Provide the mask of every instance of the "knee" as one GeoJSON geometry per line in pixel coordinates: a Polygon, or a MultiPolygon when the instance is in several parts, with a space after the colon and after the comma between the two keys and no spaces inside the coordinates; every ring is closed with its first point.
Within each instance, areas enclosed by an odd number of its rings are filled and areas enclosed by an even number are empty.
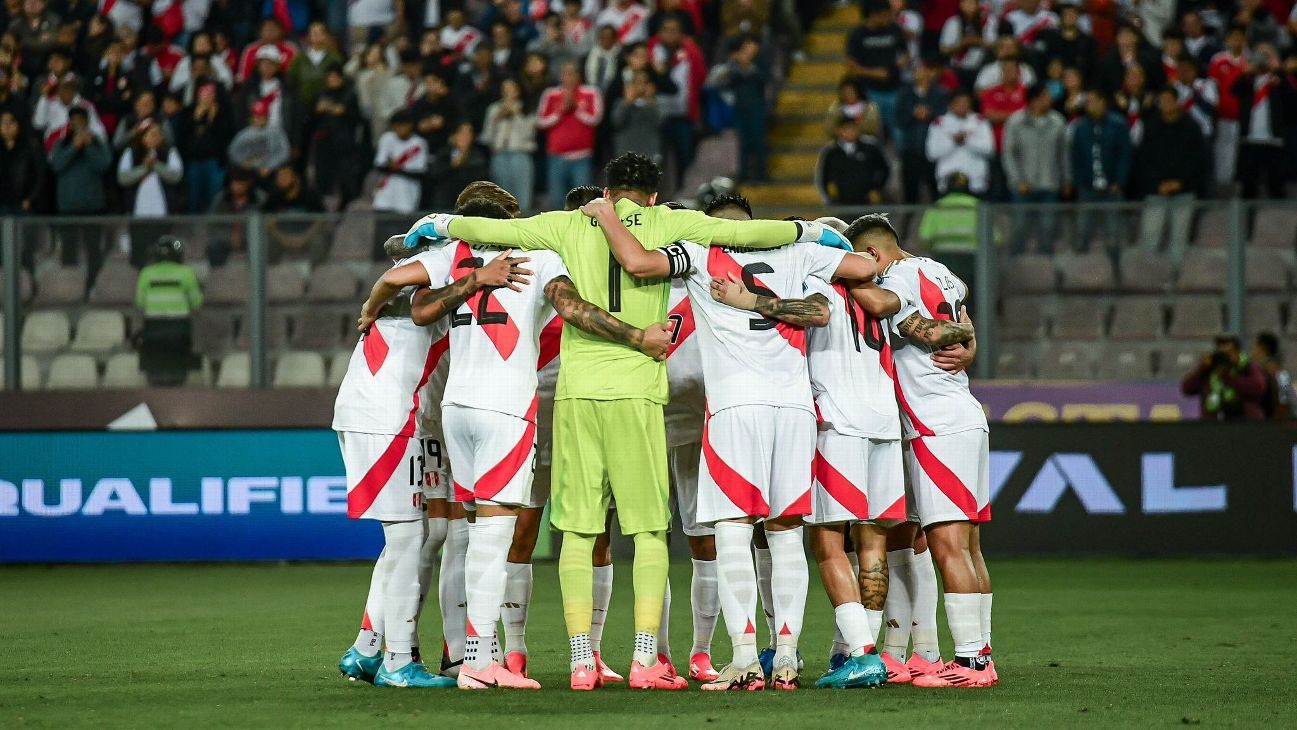
{"type": "Polygon", "coordinates": [[[507,560],[512,563],[522,564],[531,562],[537,542],[537,536],[533,534],[526,534],[520,535],[515,533],[509,552],[507,560]]]}
{"type": "Polygon", "coordinates": [[[703,561],[710,561],[716,559],[716,551],[714,538],[709,536],[702,536],[698,537],[689,537],[688,542],[692,559],[703,561]]]}

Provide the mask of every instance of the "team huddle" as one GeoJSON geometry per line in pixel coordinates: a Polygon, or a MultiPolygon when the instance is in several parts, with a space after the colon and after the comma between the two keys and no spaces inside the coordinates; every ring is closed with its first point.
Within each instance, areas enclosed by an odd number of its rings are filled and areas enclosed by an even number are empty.
{"type": "Polygon", "coordinates": [[[975,330],[965,311],[966,285],[935,260],[906,255],[885,215],[865,215],[854,222],[757,220],[741,196],[721,196],[700,213],[656,200],[661,171],[649,158],[629,152],[608,163],[606,189],[574,188],[563,210],[520,219],[516,199],[490,182],[470,183],[451,212],[428,215],[386,246],[395,263],[375,284],[356,324],[362,332],[336,400],[334,422],[347,475],[349,516],[381,521],[386,544],[375,566],[359,634],[338,665],[345,676],[382,686],[540,689],[528,673],[526,627],[532,584],[531,556],[546,503],[552,527],[563,533],[558,573],[571,652],[571,689],[589,690],[626,680],[633,689],[681,690],[690,684],[675,668],[668,641],[668,535],[675,503],[692,556],[693,641],[686,675],[707,690],[794,689],[802,685],[801,632],[809,583],[806,532],[838,627],[827,670],[814,686],[844,688],[906,682],[928,687],[987,687],[998,683],[990,642],[991,583],[980,549],[980,523],[990,520],[988,426],[964,372],[976,354],[975,330]],[[634,650],[625,680],[604,661],[600,647],[614,571],[607,537],[613,519],[634,544],[634,650]],[[417,627],[438,557],[444,652],[437,674],[421,662],[417,627]],[[942,574],[954,660],[942,662],[937,639],[935,560],[942,574]],[[733,658],[722,670],[713,667],[710,642],[720,615],[731,638],[733,658]],[[758,598],[770,643],[757,649],[758,598]]]}

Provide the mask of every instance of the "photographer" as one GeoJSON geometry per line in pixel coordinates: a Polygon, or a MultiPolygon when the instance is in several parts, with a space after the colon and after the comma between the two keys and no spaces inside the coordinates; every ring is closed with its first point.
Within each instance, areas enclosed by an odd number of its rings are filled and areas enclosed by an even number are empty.
{"type": "Polygon", "coordinates": [[[1265,402],[1268,388],[1265,372],[1242,351],[1239,337],[1224,333],[1215,338],[1215,349],[1204,357],[1202,363],[1182,380],[1182,392],[1186,395],[1198,395],[1201,401],[1201,419],[1206,420],[1230,421],[1235,420],[1264,420],[1266,416],[1265,402]]]}

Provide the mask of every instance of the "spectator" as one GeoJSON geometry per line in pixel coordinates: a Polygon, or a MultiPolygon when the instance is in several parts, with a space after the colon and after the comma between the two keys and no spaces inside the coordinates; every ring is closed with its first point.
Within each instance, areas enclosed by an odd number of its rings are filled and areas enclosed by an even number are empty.
{"type": "Polygon", "coordinates": [[[211,266],[223,266],[232,252],[247,250],[242,217],[261,209],[266,199],[265,194],[256,187],[256,178],[250,174],[238,169],[232,169],[227,176],[225,188],[213,201],[208,213],[216,215],[239,216],[227,226],[218,226],[218,237],[209,242],[207,249],[208,258],[211,266]],[[222,235],[227,231],[229,236],[222,235]]]}
{"type": "Polygon", "coordinates": [[[937,185],[933,166],[925,152],[928,129],[933,120],[946,113],[951,95],[936,82],[937,70],[930,61],[923,61],[916,67],[913,83],[903,87],[898,98],[897,110],[898,124],[901,129],[900,153],[903,200],[906,204],[919,204],[921,190],[927,188],[930,200],[937,200],[937,185]]]}
{"type": "Polygon", "coordinates": [[[1239,131],[1238,176],[1244,199],[1259,198],[1263,185],[1269,198],[1280,199],[1285,198],[1285,161],[1283,151],[1284,140],[1297,114],[1297,92],[1294,88],[1294,80],[1282,70],[1277,52],[1273,46],[1264,44],[1257,47],[1256,55],[1244,73],[1237,78],[1232,90],[1239,103],[1239,131]]]}
{"type": "Polygon", "coordinates": [[[260,62],[267,59],[273,59],[278,65],[276,74],[286,72],[297,51],[296,45],[285,39],[285,29],[277,17],[267,17],[261,23],[259,40],[246,46],[243,51],[238,66],[238,79],[244,83],[251,78],[260,62]],[[268,49],[274,49],[275,53],[271,54],[268,49]]]}
{"type": "Polygon", "coordinates": [[[1012,247],[1014,253],[1025,253],[1030,229],[1034,221],[1036,247],[1040,253],[1053,254],[1055,227],[1055,212],[1052,206],[1059,202],[1065,168],[1067,124],[1063,116],[1052,108],[1053,100],[1047,88],[1039,83],[1028,93],[1028,106],[1010,116],[1005,125],[1002,162],[1013,202],[1033,206],[1046,206],[1026,211],[1015,210],[1015,228],[1012,247]]]}
{"type": "Polygon", "coordinates": [[[560,84],[545,91],[540,100],[537,121],[538,128],[547,132],[546,145],[548,156],[548,189],[551,208],[561,209],[567,190],[573,187],[590,184],[592,180],[592,164],[596,130],[603,116],[603,99],[598,89],[581,84],[580,72],[575,64],[569,62],[560,69],[560,84]]]}
{"type": "MultiPolygon", "coordinates": [[[[1080,203],[1117,203],[1123,201],[1123,191],[1129,180],[1131,165],[1131,143],[1128,129],[1122,118],[1109,110],[1107,98],[1099,89],[1086,93],[1086,114],[1074,123],[1069,141],[1068,178],[1080,203]]],[[[1109,245],[1116,246],[1122,240],[1119,236],[1119,216],[1112,211],[1091,212],[1088,208],[1082,208],[1078,220],[1078,238],[1081,252],[1088,251],[1091,243],[1096,215],[1104,222],[1109,245]]]]}
{"type": "Polygon", "coordinates": [[[1182,106],[1199,126],[1205,140],[1213,139],[1219,102],[1219,93],[1213,81],[1206,78],[1200,78],[1197,65],[1190,56],[1181,55],[1176,64],[1177,72],[1172,86],[1175,90],[1182,106]]]}
{"type": "Polygon", "coordinates": [[[199,213],[208,209],[213,199],[224,185],[225,169],[225,154],[234,135],[232,114],[227,103],[220,99],[216,82],[208,81],[198,88],[195,101],[177,119],[177,139],[182,158],[185,162],[185,178],[187,186],[187,209],[189,213],[199,213]]]}
{"type": "Polygon", "coordinates": [[[649,74],[660,100],[663,95],[675,95],[678,91],[677,85],[667,73],[661,73],[651,61],[647,43],[639,43],[626,48],[623,66],[615,76],[605,98],[620,98],[624,96],[624,86],[640,71],[645,71],[649,74]]]}
{"type": "Polygon", "coordinates": [[[336,44],[323,22],[312,22],[308,28],[305,47],[301,53],[295,55],[289,64],[286,79],[288,87],[295,91],[297,104],[300,109],[312,109],[324,85],[324,81],[327,69],[334,65],[340,65],[344,62],[341,55],[336,49],[336,44]]]}
{"type": "Polygon", "coordinates": [[[356,93],[349,84],[340,66],[335,64],[326,70],[324,85],[316,101],[311,125],[314,130],[312,156],[318,190],[323,195],[337,194],[340,208],[344,208],[359,195],[367,161],[365,153],[369,144],[366,125],[361,113],[356,93]]]}
{"type": "Polygon", "coordinates": [[[1109,93],[1114,93],[1120,89],[1127,77],[1129,68],[1137,66],[1142,70],[1149,86],[1156,88],[1162,84],[1164,79],[1158,54],[1144,44],[1143,39],[1138,30],[1128,25],[1122,25],[1117,31],[1115,44],[1108,51],[1100,66],[1099,71],[1103,85],[1109,93]]]}
{"type": "Polygon", "coordinates": [[[192,316],[203,304],[203,295],[194,270],[183,262],[184,243],[173,236],[163,235],[156,241],[152,253],[152,262],[141,269],[137,281],[135,303],[143,316],[143,323],[139,336],[140,369],[145,372],[149,385],[155,387],[180,386],[196,363],[192,345],[192,316]]]}
{"type": "Polygon", "coordinates": [[[1002,75],[999,83],[982,91],[980,97],[980,108],[992,127],[997,152],[1003,149],[1003,135],[1004,125],[1012,114],[1026,107],[1028,86],[1022,80],[1018,60],[1011,58],[1001,60],[1002,75]]]}
{"type": "Polygon", "coordinates": [[[0,168],[5,172],[0,177],[0,215],[25,215],[40,212],[40,204],[46,180],[46,165],[43,150],[24,127],[22,120],[11,110],[3,109],[0,113],[0,168]]]}
{"type": "Polygon", "coordinates": [[[444,147],[459,118],[458,110],[464,107],[464,98],[458,97],[459,104],[450,98],[447,82],[437,70],[429,69],[424,72],[423,81],[423,94],[409,107],[415,121],[416,129],[426,142],[428,150],[439,150],[444,147]]]}
{"type": "Polygon", "coordinates": [[[1293,413],[1294,393],[1291,375],[1284,367],[1277,336],[1271,332],[1262,332],[1255,337],[1251,352],[1252,359],[1265,373],[1267,381],[1267,393],[1264,402],[1266,417],[1273,420],[1288,420],[1293,413]]]}
{"type": "Polygon", "coordinates": [[[71,109],[80,107],[86,114],[90,131],[99,139],[107,141],[107,132],[92,104],[81,97],[77,89],[77,78],[69,72],[60,81],[55,94],[42,96],[36,105],[33,120],[33,128],[43,134],[45,147],[49,150],[57,139],[64,135],[69,122],[71,109]]]}
{"type": "Polygon", "coordinates": [[[451,137],[447,146],[439,151],[433,164],[434,194],[432,208],[439,210],[454,210],[456,197],[470,182],[487,178],[489,174],[487,155],[481,146],[477,144],[473,125],[465,121],[457,127],[451,137]]]}
{"type": "MultiPolygon", "coordinates": [[[[104,178],[112,163],[112,152],[106,141],[92,131],[88,114],[84,107],[75,106],[69,110],[66,133],[55,141],[51,152],[50,167],[55,176],[57,212],[64,217],[99,215],[107,212],[107,196],[104,178]]],[[[103,226],[98,224],[77,223],[60,225],[61,261],[64,266],[76,265],[83,248],[87,259],[87,289],[92,284],[101,266],[103,255],[103,226]]]]}
{"type": "Polygon", "coordinates": [[[503,76],[492,63],[492,54],[490,46],[481,43],[475,50],[469,64],[461,65],[459,74],[453,87],[453,94],[458,103],[457,121],[470,121],[477,129],[483,123],[487,106],[499,96],[498,88],[503,76]]]}
{"type": "Polygon", "coordinates": [[[610,26],[600,26],[596,34],[597,40],[586,56],[584,70],[586,79],[603,93],[607,94],[615,78],[622,49],[618,43],[616,30],[610,26]]]}
{"type": "Polygon", "coordinates": [[[1181,15],[1181,27],[1186,52],[1195,62],[1199,69],[1207,69],[1216,53],[1222,50],[1220,42],[1212,35],[1207,32],[1202,21],[1201,13],[1190,10],[1181,15]]]}
{"type": "Polygon", "coordinates": [[[399,18],[396,0],[352,0],[347,3],[346,18],[348,43],[351,48],[360,48],[367,44],[375,42],[399,22],[399,18]]]}
{"type": "Polygon", "coordinates": [[[1269,8],[1262,4],[1262,0],[1239,0],[1233,22],[1247,28],[1247,38],[1249,45],[1254,47],[1263,44],[1274,44],[1280,42],[1280,32],[1281,26],[1269,8]]]}
{"type": "Polygon", "coordinates": [[[49,54],[46,64],[44,76],[30,80],[30,91],[32,102],[38,100],[41,95],[49,96],[56,93],[58,84],[65,74],[73,73],[72,62],[69,54],[61,48],[56,48],[49,54]]]}
{"type": "MultiPolygon", "coordinates": [[[[591,18],[583,14],[583,4],[581,0],[563,0],[560,18],[561,30],[566,44],[579,56],[587,54],[595,45],[594,25],[591,18]]],[[[616,45],[615,32],[614,28],[613,45],[616,45]]],[[[593,84],[596,77],[590,75],[593,84]]]]}
{"type": "Polygon", "coordinates": [[[952,94],[948,112],[937,118],[929,128],[926,144],[926,155],[935,165],[935,173],[939,181],[948,180],[951,173],[961,172],[968,180],[969,192],[975,195],[985,195],[989,184],[989,162],[995,151],[994,137],[990,124],[980,116],[972,112],[972,100],[970,92],[960,89],[952,94]]]}
{"type": "Polygon", "coordinates": [[[825,127],[827,136],[835,136],[838,123],[844,115],[857,120],[862,133],[879,138],[883,135],[881,116],[877,105],[865,97],[859,82],[851,78],[844,78],[839,85],[837,98],[830,106],[826,116],[825,127]]]}
{"type": "Polygon", "coordinates": [[[117,183],[123,187],[125,208],[133,218],[132,227],[131,263],[139,269],[148,263],[149,244],[162,234],[166,224],[156,222],[175,210],[175,186],[182,180],[184,172],[183,162],[175,148],[167,144],[159,123],[146,117],[139,122],[132,137],[131,145],[123,152],[117,167],[117,183]]]}
{"type": "Polygon", "coordinates": [[[924,250],[930,252],[964,282],[970,291],[976,291],[975,273],[979,233],[978,224],[980,201],[968,192],[968,177],[959,172],[954,172],[944,181],[943,186],[946,192],[924,211],[919,228],[920,242],[924,250]]]}
{"type": "Polygon", "coordinates": [[[656,90],[649,72],[641,70],[625,85],[622,98],[613,100],[611,112],[611,122],[613,130],[613,155],[618,156],[628,152],[638,152],[658,162],[662,159],[660,134],[661,116],[656,96],[656,90]]]}
{"type": "Polygon", "coordinates": [[[1231,334],[1222,334],[1215,337],[1215,349],[1204,357],[1201,363],[1185,376],[1180,386],[1184,395],[1199,396],[1201,405],[1201,419],[1208,421],[1264,420],[1266,416],[1267,381],[1265,371],[1242,351],[1239,338],[1231,334]]]}
{"type": "Polygon", "coordinates": [[[624,46],[643,41],[647,38],[646,23],[648,12],[637,0],[610,0],[606,8],[601,11],[594,21],[596,26],[608,25],[617,29],[618,43],[624,46]]]}
{"type": "Polygon", "coordinates": [[[1235,83],[1246,71],[1248,54],[1246,30],[1239,26],[1231,26],[1225,38],[1225,48],[1213,56],[1208,67],[1208,78],[1214,82],[1219,94],[1218,119],[1214,144],[1214,169],[1216,182],[1228,185],[1234,181],[1239,147],[1241,107],[1235,92],[1235,83]]]}
{"type": "Polygon", "coordinates": [[[47,55],[57,47],[56,34],[60,23],[57,15],[48,10],[46,0],[22,0],[20,15],[12,20],[6,32],[14,37],[21,52],[21,70],[25,75],[34,76],[44,69],[47,55]]]}
{"type": "Polygon", "coordinates": [[[120,42],[114,41],[107,48],[101,60],[97,60],[98,64],[91,85],[90,100],[92,107],[97,110],[107,135],[113,133],[121,119],[131,111],[131,95],[130,80],[123,65],[124,53],[120,42]]]}
{"type": "Polygon", "coordinates": [[[989,44],[984,35],[984,30],[987,25],[985,13],[979,0],[959,0],[957,13],[948,18],[942,26],[939,38],[940,51],[949,61],[951,66],[959,77],[961,85],[967,87],[972,86],[979,71],[989,56],[988,49],[989,44]]]}
{"type": "Polygon", "coordinates": [[[551,74],[547,59],[544,55],[531,53],[527,55],[519,81],[526,108],[530,111],[534,112],[538,110],[541,97],[554,81],[551,74]]]}
{"type": "Polygon", "coordinates": [[[1065,66],[1079,69],[1083,78],[1089,77],[1094,73],[1098,52],[1097,42],[1081,27],[1082,8],[1079,4],[1069,2],[1062,5],[1059,11],[1058,27],[1047,27],[1039,33],[1039,54],[1045,59],[1059,59],[1065,66]]]}
{"type": "MultiPolygon", "coordinates": [[[[558,67],[569,61],[584,62],[582,55],[578,50],[568,45],[560,17],[554,13],[544,18],[542,34],[525,48],[525,52],[544,54],[552,67],[558,67]]],[[[492,26],[492,42],[493,64],[502,72],[513,76],[522,65],[524,50],[514,42],[511,25],[502,21],[496,21],[492,26]]]]}
{"type": "Polygon", "coordinates": [[[906,38],[894,19],[888,0],[867,0],[863,6],[864,24],[853,30],[847,40],[848,65],[851,74],[861,81],[869,98],[878,105],[882,121],[889,137],[895,137],[897,133],[895,108],[900,82],[900,71],[906,64],[906,38]]]}
{"type": "Polygon", "coordinates": [[[236,133],[230,144],[227,155],[230,165],[258,178],[261,182],[268,183],[272,172],[289,163],[291,151],[287,136],[281,128],[269,125],[269,105],[259,101],[253,108],[249,126],[236,133]]]}
{"type": "Polygon", "coordinates": [[[741,41],[728,62],[723,66],[715,85],[729,90],[734,99],[735,125],[739,141],[739,168],[738,177],[740,181],[764,181],[768,179],[766,146],[767,116],[769,105],[767,94],[769,75],[759,58],[761,49],[759,41],[753,36],[746,36],[741,41]]]}
{"type": "Polygon", "coordinates": [[[384,48],[379,45],[369,45],[359,57],[348,63],[349,69],[358,60],[363,63],[363,67],[351,73],[355,78],[357,98],[362,114],[369,124],[371,139],[377,139],[386,129],[387,121],[395,110],[404,104],[406,93],[405,89],[400,90],[400,104],[389,110],[389,88],[401,82],[397,81],[391,68],[384,48]]]}
{"type": "Polygon", "coordinates": [[[876,138],[862,135],[857,121],[845,116],[839,122],[836,138],[820,152],[816,179],[822,200],[827,204],[847,206],[878,205],[882,200],[882,192],[891,171],[883,154],[880,142],[876,138]]]}
{"type": "Polygon", "coordinates": [[[132,104],[132,111],[120,120],[112,139],[114,151],[119,154],[123,151],[132,143],[135,130],[141,122],[147,119],[158,124],[164,136],[165,141],[169,144],[173,143],[174,137],[169,125],[165,124],[155,93],[148,89],[143,89],[135,94],[132,104]]]}
{"type": "Polygon", "coordinates": [[[1145,117],[1156,113],[1156,98],[1148,85],[1146,73],[1141,66],[1134,64],[1127,68],[1123,82],[1114,95],[1114,106],[1116,111],[1124,116],[1133,144],[1138,145],[1142,139],[1145,117]]]}
{"type": "Polygon", "coordinates": [[[294,96],[284,83],[281,69],[283,61],[280,50],[273,46],[265,46],[258,52],[253,76],[244,81],[236,95],[235,108],[236,120],[249,120],[254,105],[262,103],[267,111],[268,123],[283,130],[295,150],[300,128],[300,110],[294,96]]]}
{"type": "Polygon", "coordinates": [[[1140,247],[1155,252],[1166,238],[1168,254],[1176,267],[1183,260],[1193,216],[1197,185],[1201,184],[1206,171],[1203,139],[1197,125],[1183,111],[1174,90],[1168,87],[1157,94],[1159,113],[1149,119],[1148,129],[1136,153],[1135,163],[1139,181],[1138,187],[1145,200],[1140,226],[1140,247]]]}
{"type": "Polygon", "coordinates": [[[317,258],[322,255],[327,239],[320,235],[325,225],[315,217],[307,218],[300,214],[316,214],[324,212],[323,201],[315,190],[311,188],[291,166],[286,165],[275,170],[273,186],[263,206],[264,212],[272,214],[268,219],[267,224],[272,259],[276,259],[286,252],[306,252],[317,258]]]}
{"type": "Polygon", "coordinates": [[[1084,77],[1080,70],[1074,67],[1068,67],[1063,70],[1061,79],[1062,85],[1062,93],[1055,105],[1069,122],[1075,120],[1085,114],[1088,93],[1084,87],[1084,77]]]}
{"type": "Polygon", "coordinates": [[[88,77],[93,77],[106,55],[107,50],[110,45],[118,42],[115,37],[111,23],[105,15],[95,14],[87,21],[85,35],[76,46],[75,61],[78,74],[88,77]]]}
{"type": "Polygon", "coordinates": [[[693,162],[695,150],[695,127],[700,117],[700,91],[708,70],[701,50],[693,40],[685,35],[679,18],[669,17],[662,22],[659,32],[649,41],[650,58],[659,75],[670,76],[675,91],[667,92],[659,85],[658,92],[664,118],[662,132],[673,157],[677,187],[683,183],[684,175],[693,162]]]}
{"type": "Polygon", "coordinates": [[[977,74],[973,87],[976,92],[980,93],[985,90],[1002,84],[1004,77],[1004,69],[1006,65],[1012,65],[1017,69],[1020,79],[1024,86],[1030,87],[1035,84],[1036,74],[1030,65],[1024,66],[1019,63],[1021,55],[1017,44],[1012,36],[1002,36],[995,42],[996,60],[984,66],[977,74]]]}
{"type": "MultiPolygon", "coordinates": [[[[537,148],[536,135],[536,117],[525,108],[521,88],[516,80],[509,78],[501,83],[501,98],[490,105],[487,109],[482,137],[483,143],[491,150],[490,165],[490,179],[515,196],[521,211],[531,211],[535,179],[533,156],[537,148]]],[[[616,120],[617,109],[614,105],[613,115],[616,120]]]]}
{"type": "Polygon", "coordinates": [[[482,38],[480,31],[467,22],[467,17],[463,9],[455,8],[448,11],[446,15],[446,23],[442,28],[440,34],[440,41],[442,46],[446,51],[462,58],[469,56],[482,38]]]}
{"type": "MultiPolygon", "coordinates": [[[[425,139],[415,134],[415,115],[408,110],[402,110],[395,113],[390,121],[389,130],[379,138],[373,167],[381,174],[373,199],[373,210],[407,215],[417,211],[422,195],[422,184],[429,167],[429,146],[425,139]]],[[[378,235],[377,240],[382,241],[387,237],[378,235]]]]}
{"type": "Polygon", "coordinates": [[[1059,16],[1051,10],[1040,0],[1016,0],[1015,7],[1010,7],[996,27],[987,27],[988,41],[1000,36],[1011,36],[1030,60],[1036,70],[1044,70],[1044,54],[1047,48],[1042,35],[1045,31],[1059,28],[1060,24],[1059,16]]]}
{"type": "MultiPolygon", "coordinates": [[[[657,0],[654,4],[656,9],[648,17],[646,30],[649,36],[657,35],[666,20],[675,20],[679,22],[684,33],[692,37],[698,36],[701,29],[696,15],[689,9],[685,8],[685,0],[657,0]]],[[[736,36],[740,21],[727,15],[727,4],[722,3],[720,11],[722,34],[727,38],[736,36]],[[737,22],[732,26],[728,24],[729,19],[737,22]]],[[[747,0],[749,2],[729,3],[728,6],[748,6],[750,11],[755,6],[765,5],[768,0],[747,0]]],[[[696,5],[696,0],[690,0],[690,3],[696,5]]]]}
{"type": "Polygon", "coordinates": [[[720,14],[720,25],[721,33],[724,38],[734,38],[744,35],[760,35],[769,24],[773,10],[771,0],[745,0],[747,1],[721,3],[720,14]]]}
{"type": "Polygon", "coordinates": [[[188,92],[200,80],[196,77],[206,76],[220,84],[225,91],[230,91],[234,85],[234,78],[232,70],[228,68],[221,56],[215,53],[215,47],[210,34],[203,31],[190,36],[187,55],[179,61],[171,77],[169,86],[170,90],[177,93],[188,92]],[[200,73],[205,69],[207,73],[200,73]]]}

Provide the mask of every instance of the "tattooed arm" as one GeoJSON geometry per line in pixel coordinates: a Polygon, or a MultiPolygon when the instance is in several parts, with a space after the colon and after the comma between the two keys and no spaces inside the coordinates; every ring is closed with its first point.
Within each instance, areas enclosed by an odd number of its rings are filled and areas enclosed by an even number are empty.
{"type": "Polygon", "coordinates": [[[568,276],[560,276],[551,280],[545,287],[544,292],[559,316],[567,323],[590,334],[637,349],[650,358],[660,361],[665,359],[671,335],[661,324],[655,323],[643,330],[627,324],[601,308],[583,299],[568,276]]]}
{"type": "Polygon", "coordinates": [[[728,279],[712,278],[711,293],[714,300],[735,308],[753,311],[773,319],[800,326],[822,327],[828,324],[830,316],[830,302],[824,295],[817,293],[802,299],[787,299],[757,295],[748,290],[742,280],[730,274],[728,279]]]}
{"type": "MultiPolygon", "coordinates": [[[[442,289],[427,289],[432,283],[428,269],[417,260],[388,270],[375,282],[357,320],[357,329],[363,333],[378,316],[383,306],[407,286],[424,287],[419,292],[426,304],[429,296],[451,290],[451,297],[431,308],[425,307],[424,316],[411,315],[416,323],[423,326],[452,311],[477,289],[492,286],[508,287],[520,292],[520,286],[526,285],[532,272],[519,265],[530,260],[524,257],[511,257],[512,250],[506,250],[502,254],[467,276],[442,289]],[[452,298],[462,292],[462,297],[452,298]]],[[[420,300],[417,294],[413,306],[417,309],[420,300]]]]}
{"type": "Polygon", "coordinates": [[[915,342],[937,349],[950,345],[972,340],[974,336],[973,324],[946,320],[934,320],[926,318],[916,311],[904,319],[897,327],[897,331],[904,337],[915,342]]]}
{"type": "Polygon", "coordinates": [[[412,302],[411,317],[416,325],[426,326],[451,313],[462,304],[475,292],[482,287],[476,281],[476,272],[463,277],[444,287],[437,289],[423,287],[417,290],[412,302]]]}

